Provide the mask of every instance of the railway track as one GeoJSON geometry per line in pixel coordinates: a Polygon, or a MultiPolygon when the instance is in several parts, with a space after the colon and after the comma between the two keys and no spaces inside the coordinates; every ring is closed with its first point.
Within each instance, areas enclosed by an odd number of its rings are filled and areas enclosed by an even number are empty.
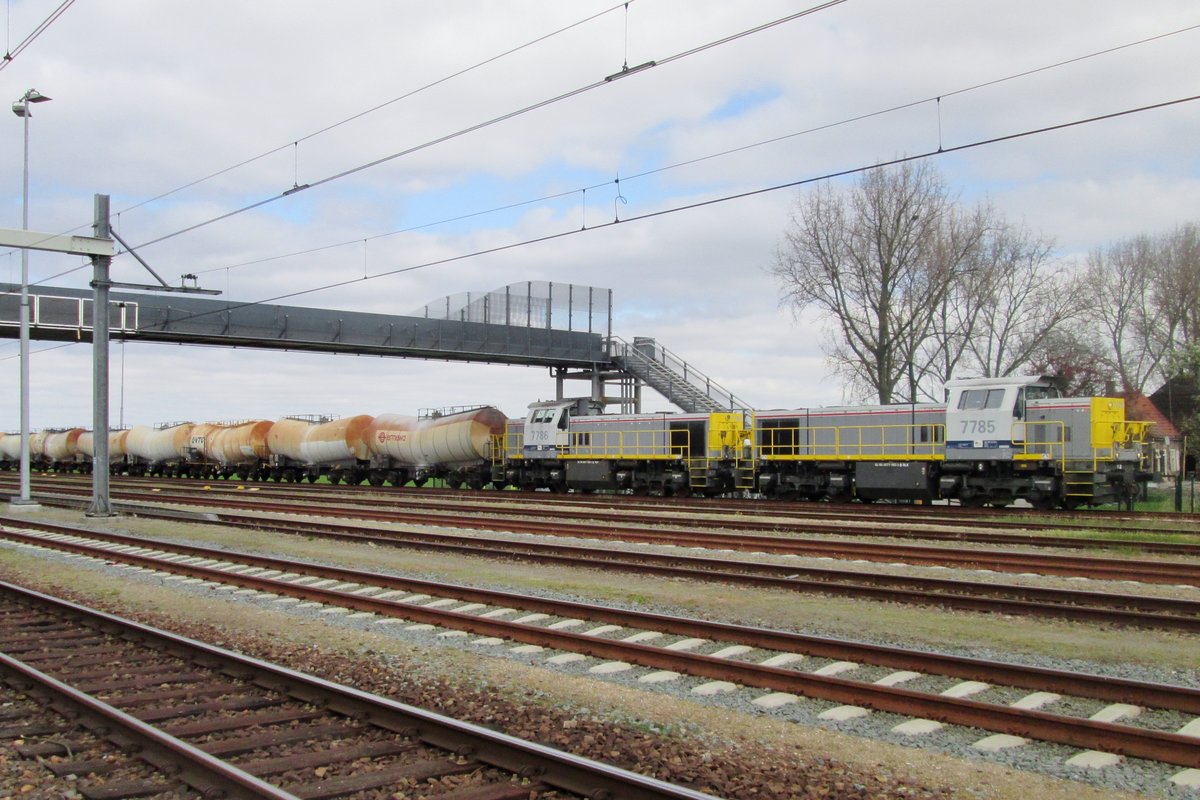
{"type": "MultiPolygon", "coordinates": [[[[354,518],[366,521],[616,541],[799,556],[991,570],[997,572],[1038,574],[1171,585],[1200,586],[1200,562],[1099,557],[1005,550],[975,549],[807,537],[697,531],[687,527],[650,527],[650,523],[632,524],[582,522],[565,519],[548,521],[496,508],[486,516],[461,511],[377,510],[359,505],[278,502],[241,492],[182,491],[173,485],[174,491],[113,491],[113,497],[120,500],[330,518],[354,518]]],[[[85,496],[84,490],[69,487],[53,492],[39,492],[39,498],[85,496]]]]}
{"type": "MultiPolygon", "coordinates": [[[[224,513],[193,516],[141,506],[124,508],[131,515],[198,523],[219,523],[226,526],[308,537],[327,538],[370,546],[392,546],[490,558],[510,558],[545,564],[665,576],[678,579],[725,583],[796,592],[807,592],[967,611],[1065,619],[1098,623],[1195,632],[1200,630],[1200,602],[1170,598],[936,578],[906,576],[703,557],[695,555],[669,555],[546,543],[518,542],[503,538],[474,535],[468,538],[450,533],[372,529],[330,522],[310,522],[253,515],[224,513]]],[[[50,532],[66,530],[60,526],[23,519],[21,527],[50,532]]],[[[109,541],[120,541],[116,534],[108,534],[109,541]]]]}
{"type": "MultiPolygon", "coordinates": [[[[1064,547],[1142,549],[1161,552],[1200,553],[1200,545],[1153,542],[1136,537],[1193,532],[1200,527],[1200,514],[1151,512],[1137,513],[1108,510],[1047,513],[1026,509],[980,509],[946,505],[856,504],[736,500],[712,498],[653,498],[624,495],[532,493],[315,484],[302,485],[215,480],[207,481],[122,476],[113,478],[113,487],[174,490],[203,483],[213,491],[243,491],[250,488],[263,496],[311,502],[315,496],[344,503],[396,507],[415,502],[431,508],[445,502],[462,509],[463,504],[485,506],[529,503],[536,505],[539,514],[569,514],[572,510],[587,509],[586,515],[596,519],[615,519],[632,515],[686,517],[700,525],[712,522],[699,515],[721,515],[720,521],[732,528],[786,530],[927,538],[1064,547]],[[1098,525],[1118,528],[1126,538],[1116,541],[1110,539],[1019,534],[1007,538],[999,531],[1040,529],[1063,532],[1096,530],[1098,525]],[[821,520],[835,521],[836,525],[823,524],[821,520]]],[[[34,476],[34,487],[67,484],[90,487],[90,476],[66,473],[46,473],[34,476]]],[[[0,473],[0,488],[15,484],[15,478],[0,473]]]]}
{"type": "MultiPolygon", "coordinates": [[[[987,520],[969,515],[928,515],[917,519],[908,518],[910,506],[891,506],[892,514],[863,514],[842,510],[814,515],[804,513],[804,507],[781,513],[766,513],[758,506],[747,507],[747,503],[721,509],[696,508],[683,505],[668,510],[649,505],[626,506],[623,497],[619,502],[566,500],[547,503],[545,493],[533,496],[528,493],[444,492],[408,489],[399,498],[386,491],[338,491],[360,487],[323,487],[322,502],[335,502],[338,506],[402,512],[424,511],[462,513],[469,508],[485,513],[521,514],[524,504],[540,519],[577,520],[617,524],[635,522],[678,525],[683,520],[691,530],[736,531],[774,535],[806,536],[820,534],[1038,547],[1059,549],[1134,552],[1200,556],[1200,543],[1152,541],[1135,537],[1162,534],[1158,529],[1124,529],[1121,539],[1005,532],[1001,529],[1029,530],[1029,523],[1010,520],[987,520]]],[[[254,485],[255,496],[290,502],[312,503],[311,487],[303,489],[254,485]]],[[[244,495],[246,484],[206,482],[202,491],[218,495],[244,495]]],[[[150,487],[159,491],[179,489],[179,482],[160,482],[150,487]]],[[[829,505],[807,504],[823,509],[829,505]]]]}
{"type": "Polygon", "coordinates": [[[1182,776],[1200,768],[1200,720],[1192,719],[1176,732],[1165,730],[1179,714],[1200,715],[1200,690],[869,645],[746,627],[411,579],[220,550],[179,546],[79,530],[48,535],[6,533],[32,547],[49,547],[185,579],[240,587],[247,592],[268,594],[273,602],[304,602],[345,609],[423,628],[468,632],[479,637],[474,644],[490,646],[515,643],[526,652],[563,651],[547,660],[558,665],[590,657],[602,660],[590,671],[614,674],[639,667],[654,670],[638,680],[651,683],[687,675],[708,680],[707,686],[742,686],[770,690],[755,701],[766,708],[812,697],[835,703],[821,718],[841,721],[881,710],[914,718],[897,726],[935,727],[947,723],[983,728],[996,733],[977,743],[978,747],[1014,746],[1030,738],[1089,749],[1080,758],[1111,752],[1187,767],[1182,776]],[[1067,696],[1088,707],[1090,718],[1041,710],[1067,696]],[[804,672],[794,666],[818,657],[831,663],[804,672]],[[865,665],[870,675],[859,681],[839,676],[865,665]],[[998,697],[991,702],[967,699],[986,692],[998,697]]]}
{"type": "MultiPolygon", "coordinates": [[[[449,533],[380,529],[371,531],[360,526],[334,522],[310,522],[251,514],[222,513],[204,515],[194,521],[218,520],[225,525],[366,543],[415,547],[493,557],[523,558],[535,561],[758,586],[936,606],[952,609],[1041,616],[1193,631],[1200,628],[1195,601],[1106,592],[1093,592],[924,577],[903,576],[793,565],[774,565],[692,555],[668,555],[539,543],[520,543],[498,537],[472,535],[469,539],[449,533]]],[[[179,515],[142,505],[121,507],[128,514],[177,519],[179,515]]],[[[464,522],[462,526],[489,529],[489,523],[477,519],[464,522]]],[[[436,522],[452,526],[457,524],[453,518],[439,517],[436,522]]],[[[554,534],[563,536],[568,530],[556,524],[554,534]]]]}
{"type": "Polygon", "coordinates": [[[0,722],[23,737],[15,752],[28,759],[60,757],[47,765],[57,774],[90,776],[70,785],[88,800],[133,797],[190,788],[204,797],[273,798],[335,798],[391,789],[408,791],[421,786],[451,786],[436,796],[442,800],[525,800],[529,798],[622,798],[700,800],[707,795],[531,743],[5,583],[0,583],[0,676],[9,685],[58,711],[61,720],[47,719],[41,708],[10,710],[0,722]]]}

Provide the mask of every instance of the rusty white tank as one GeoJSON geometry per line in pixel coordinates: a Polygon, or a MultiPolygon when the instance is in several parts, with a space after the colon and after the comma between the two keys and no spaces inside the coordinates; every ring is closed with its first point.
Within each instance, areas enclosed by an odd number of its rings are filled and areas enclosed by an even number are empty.
{"type": "Polygon", "coordinates": [[[187,460],[190,454],[190,434],[194,425],[189,422],[168,427],[156,429],[145,426],[136,426],[129,431],[126,441],[126,447],[128,454],[150,463],[168,462],[182,459],[187,460]]]}
{"type": "Polygon", "coordinates": [[[349,417],[318,423],[302,419],[286,418],[279,420],[272,425],[267,436],[267,444],[272,455],[308,465],[338,463],[353,460],[365,460],[370,456],[362,435],[374,419],[367,414],[349,417]]]}
{"type": "Polygon", "coordinates": [[[40,453],[50,462],[55,463],[74,461],[80,453],[78,442],[79,438],[85,431],[81,428],[71,428],[73,429],[44,432],[40,453]]]}
{"type": "Polygon", "coordinates": [[[48,431],[38,431],[36,432],[31,432],[29,436],[29,451],[31,459],[43,458],[44,446],[48,431]]]}
{"type": "Polygon", "coordinates": [[[269,420],[251,420],[237,423],[206,423],[194,425],[190,437],[192,448],[206,459],[224,465],[244,464],[250,462],[266,460],[270,454],[267,442],[269,432],[275,423],[269,420]]]}
{"type": "Polygon", "coordinates": [[[414,417],[395,414],[378,415],[367,429],[364,437],[373,454],[393,459],[395,463],[419,467],[432,466],[460,466],[490,459],[492,454],[492,436],[503,434],[507,417],[494,407],[486,406],[462,412],[434,417],[414,417]]]}
{"type": "Polygon", "coordinates": [[[21,437],[19,433],[5,433],[0,435],[0,459],[6,460],[17,461],[20,457],[20,447],[21,437]]]}
{"type": "MultiPolygon", "coordinates": [[[[109,431],[108,440],[109,458],[110,462],[119,460],[126,455],[126,441],[130,432],[127,430],[109,431]]],[[[90,459],[94,457],[94,432],[86,431],[78,439],[79,451],[90,459]]]]}

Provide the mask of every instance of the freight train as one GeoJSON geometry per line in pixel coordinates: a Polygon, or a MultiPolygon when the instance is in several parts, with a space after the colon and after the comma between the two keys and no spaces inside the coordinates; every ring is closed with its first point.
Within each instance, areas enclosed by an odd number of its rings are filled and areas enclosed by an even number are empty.
{"type": "MultiPolygon", "coordinates": [[[[1147,423],[1125,420],[1123,399],[1100,397],[1063,398],[1049,379],[1034,377],[958,379],[947,384],[947,402],[702,413],[604,414],[600,403],[586,397],[532,403],[524,417],[512,420],[491,406],[442,410],[416,416],[292,417],[224,423],[176,423],[109,433],[110,470],[124,473],[292,482],[317,481],[402,485],[440,479],[455,487],[652,494],[665,496],[726,495],[847,502],[955,500],[966,506],[1006,506],[1020,499],[1044,509],[1131,502],[1148,476],[1143,467],[1147,423]]],[[[80,429],[43,431],[30,438],[35,463],[42,469],[90,469],[92,434],[80,429]]],[[[19,453],[19,436],[0,434],[0,463],[12,467],[19,453]]]]}

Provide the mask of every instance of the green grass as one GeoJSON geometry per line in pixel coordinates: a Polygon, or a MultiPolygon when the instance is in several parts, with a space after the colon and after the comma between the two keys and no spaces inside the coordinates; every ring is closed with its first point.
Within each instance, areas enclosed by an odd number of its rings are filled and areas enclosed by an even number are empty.
{"type": "MultiPolygon", "coordinates": [[[[1146,500],[1138,500],[1135,504],[1135,511],[1158,512],[1175,512],[1175,487],[1155,489],[1146,500]]],[[[1186,513],[1195,513],[1200,507],[1200,499],[1195,482],[1183,485],[1182,510],[1186,513]]]]}

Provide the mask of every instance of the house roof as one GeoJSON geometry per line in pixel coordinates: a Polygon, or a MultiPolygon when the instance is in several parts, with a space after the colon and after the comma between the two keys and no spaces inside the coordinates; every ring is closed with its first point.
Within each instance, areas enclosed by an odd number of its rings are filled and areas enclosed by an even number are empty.
{"type": "Polygon", "coordinates": [[[1194,380],[1189,380],[1177,376],[1167,381],[1150,396],[1156,407],[1173,420],[1177,421],[1194,416],[1200,408],[1200,397],[1194,380]]]}
{"type": "Polygon", "coordinates": [[[1124,395],[1126,410],[1126,419],[1130,420],[1150,422],[1149,435],[1155,437],[1162,437],[1177,438],[1181,435],[1178,429],[1150,398],[1139,392],[1131,392],[1124,395]]]}

